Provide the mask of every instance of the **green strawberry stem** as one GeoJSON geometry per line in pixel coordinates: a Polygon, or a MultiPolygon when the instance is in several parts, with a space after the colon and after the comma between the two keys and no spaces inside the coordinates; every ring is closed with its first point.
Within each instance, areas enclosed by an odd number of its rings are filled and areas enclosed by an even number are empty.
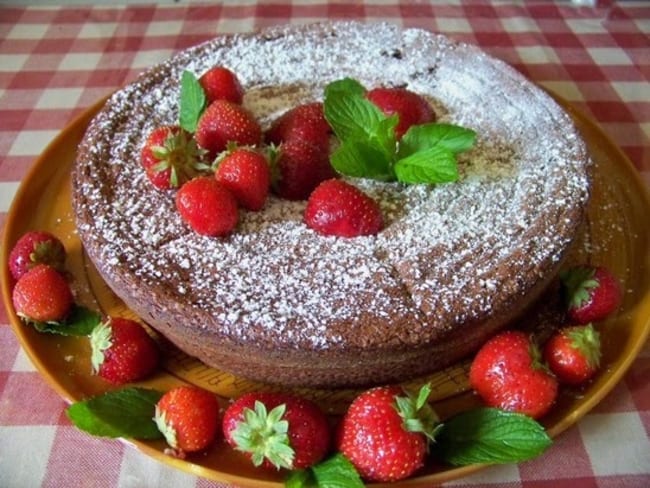
{"type": "Polygon", "coordinates": [[[232,435],[238,450],[250,453],[253,464],[258,467],[266,460],[278,468],[292,469],[295,453],[289,442],[288,430],[289,426],[287,421],[283,417],[287,406],[282,404],[268,411],[263,402],[256,401],[253,409],[244,409],[244,420],[239,422],[232,435]]]}
{"type": "Polygon", "coordinates": [[[585,357],[590,367],[594,369],[599,368],[601,356],[600,337],[599,332],[594,329],[593,324],[589,323],[583,327],[579,327],[573,328],[567,333],[573,347],[582,353],[585,357]]]}
{"type": "Polygon", "coordinates": [[[94,328],[90,335],[90,342],[92,350],[91,359],[92,371],[96,374],[103,363],[105,358],[104,352],[112,346],[112,330],[110,326],[110,321],[100,323],[94,328]]]}
{"type": "Polygon", "coordinates": [[[404,426],[407,431],[421,433],[431,442],[435,440],[435,435],[439,428],[440,424],[439,418],[428,402],[431,391],[430,385],[426,384],[420,388],[417,395],[407,392],[406,396],[398,396],[395,400],[395,407],[398,413],[404,421],[404,426]]]}
{"type": "Polygon", "coordinates": [[[532,340],[530,342],[529,354],[531,359],[531,368],[535,370],[540,370],[545,372],[551,375],[553,374],[547,364],[544,362],[543,355],[538,345],[532,340]]]}
{"type": "Polygon", "coordinates": [[[567,304],[571,307],[578,308],[589,301],[592,290],[598,287],[598,281],[594,279],[595,269],[584,266],[579,266],[563,272],[560,276],[562,282],[565,289],[567,304]]]}

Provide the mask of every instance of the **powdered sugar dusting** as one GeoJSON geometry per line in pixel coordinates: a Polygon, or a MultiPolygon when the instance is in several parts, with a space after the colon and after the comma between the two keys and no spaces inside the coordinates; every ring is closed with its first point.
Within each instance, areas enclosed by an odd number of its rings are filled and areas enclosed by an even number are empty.
{"type": "Polygon", "coordinates": [[[484,319],[508,306],[513,298],[525,294],[552,264],[559,261],[572,238],[588,194],[588,165],[584,145],[567,115],[548,96],[505,65],[476,49],[421,30],[401,30],[386,24],[339,23],[293,29],[274,28],[258,36],[225,36],[184,52],[114,95],[92,124],[81,148],[74,181],[79,230],[90,255],[106,275],[115,267],[138,283],[133,294],[153,291],[167,298],[158,307],[179,307],[180,316],[206,318],[192,327],[218,328],[223,337],[300,348],[331,348],[377,344],[403,344],[432,339],[463,322],[484,319]],[[390,184],[361,180],[353,182],[379,200],[388,226],[378,236],[343,239],[318,236],[301,222],[305,202],[290,202],[271,197],[261,213],[243,212],[237,232],[225,239],[202,237],[188,230],[174,209],[173,194],[155,191],[139,166],[139,151],[147,134],[157,125],[174,123],[177,118],[178,79],[185,68],[199,74],[217,63],[235,70],[247,91],[243,104],[265,125],[298,102],[321,99],[326,83],[349,75],[367,86],[403,85],[428,97],[441,119],[475,129],[478,134],[477,146],[460,157],[461,182],[435,186],[390,184]],[[363,326],[363,333],[350,333],[363,326]]]}

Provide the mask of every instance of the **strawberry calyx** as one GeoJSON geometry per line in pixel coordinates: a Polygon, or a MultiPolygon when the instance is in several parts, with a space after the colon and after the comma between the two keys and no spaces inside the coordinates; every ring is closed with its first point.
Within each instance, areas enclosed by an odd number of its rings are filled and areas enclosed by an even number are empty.
{"type": "Polygon", "coordinates": [[[219,152],[212,162],[208,167],[211,172],[215,172],[223,160],[235,152],[239,150],[244,150],[248,151],[257,152],[258,148],[253,145],[243,144],[239,144],[235,141],[229,141],[223,151],[219,152]]]}
{"type": "Polygon", "coordinates": [[[269,161],[269,165],[271,174],[271,178],[270,179],[272,187],[277,190],[277,188],[282,177],[282,173],[278,163],[281,153],[281,144],[270,143],[266,148],[267,160],[269,161]]]}
{"type": "Polygon", "coordinates": [[[419,433],[423,434],[429,442],[435,441],[435,436],[442,426],[440,419],[427,400],[431,392],[431,385],[425,384],[420,389],[415,396],[412,392],[406,392],[405,396],[399,395],[395,397],[395,409],[403,420],[403,426],[408,432],[419,433]]]}
{"type": "Polygon", "coordinates": [[[170,185],[173,189],[179,187],[182,182],[187,181],[200,174],[211,169],[210,165],[202,162],[207,152],[198,145],[188,132],[184,130],[180,130],[176,132],[170,129],[162,145],[155,145],[151,147],[152,154],[159,162],[152,167],[153,173],[160,173],[170,169],[170,185]]]}
{"type": "Polygon", "coordinates": [[[44,240],[46,241],[35,242],[32,251],[29,255],[30,264],[28,266],[29,269],[40,263],[46,263],[48,264],[58,271],[63,271],[63,264],[65,260],[65,250],[61,245],[49,240],[44,240]]]}
{"type": "Polygon", "coordinates": [[[535,371],[541,371],[548,374],[552,375],[553,374],[548,366],[544,360],[542,352],[538,345],[531,339],[529,349],[529,353],[531,360],[531,369],[535,371]]]}
{"type": "Polygon", "coordinates": [[[561,274],[561,280],[565,288],[568,305],[575,308],[581,307],[590,300],[591,291],[599,286],[598,282],[594,277],[596,272],[594,268],[579,266],[566,271],[561,274]]]}
{"type": "Polygon", "coordinates": [[[92,350],[91,357],[91,362],[93,373],[97,374],[102,364],[104,363],[105,357],[104,351],[108,350],[113,344],[112,339],[113,335],[109,320],[98,324],[92,331],[90,335],[90,342],[92,350]]]}
{"type": "Polygon", "coordinates": [[[178,448],[179,447],[176,430],[167,419],[164,411],[156,404],[154,417],[154,421],[159,431],[161,432],[171,449],[165,452],[165,453],[174,457],[181,458],[185,457],[183,451],[178,448]]]}
{"type": "Polygon", "coordinates": [[[572,347],[580,352],[585,358],[589,366],[595,369],[599,367],[601,358],[600,335],[594,328],[592,324],[590,323],[583,327],[574,327],[567,331],[567,337],[570,339],[572,347]]]}
{"type": "Polygon", "coordinates": [[[263,402],[256,401],[253,409],[247,408],[243,410],[244,419],[239,422],[231,434],[237,449],[250,454],[254,466],[261,466],[266,460],[279,469],[281,468],[292,469],[295,454],[294,450],[290,445],[288,432],[289,422],[283,418],[286,410],[286,404],[280,404],[268,412],[263,402]]]}

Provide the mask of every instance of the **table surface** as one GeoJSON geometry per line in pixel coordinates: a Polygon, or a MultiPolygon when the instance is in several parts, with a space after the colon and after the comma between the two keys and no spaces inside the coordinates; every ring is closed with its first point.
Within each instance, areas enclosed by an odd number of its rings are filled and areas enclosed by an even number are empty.
{"type": "MultiPolygon", "coordinates": [[[[12,199],[23,177],[42,150],[75,116],[152,65],[184,48],[223,33],[244,32],[273,24],[349,18],[371,21],[388,20],[410,27],[420,27],[478,45],[491,54],[513,65],[530,79],[562,97],[598,123],[630,159],[648,184],[650,179],[650,2],[597,2],[594,7],[580,3],[455,1],[436,4],[388,0],[365,1],[273,2],[250,0],[222,2],[217,6],[189,4],[107,7],[0,7],[0,226],[4,224],[12,199]]],[[[64,486],[179,487],[220,485],[160,464],[121,442],[88,437],[71,426],[64,413],[66,405],[37,373],[11,331],[6,311],[0,305],[0,487],[64,486]]],[[[455,486],[650,487],[650,349],[647,344],[622,381],[595,409],[556,439],[553,447],[538,459],[523,464],[493,467],[449,484],[455,486]]]]}

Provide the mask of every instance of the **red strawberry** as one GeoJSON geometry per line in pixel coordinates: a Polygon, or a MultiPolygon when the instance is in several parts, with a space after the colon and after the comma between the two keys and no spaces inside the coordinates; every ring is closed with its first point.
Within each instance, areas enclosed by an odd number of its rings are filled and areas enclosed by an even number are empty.
{"type": "Polygon", "coordinates": [[[568,304],[568,314],[572,321],[579,324],[584,324],[604,319],[619,307],[622,299],[622,293],[620,284],[616,277],[605,267],[577,266],[562,273],[561,278],[565,291],[568,304]]]}
{"type": "Polygon", "coordinates": [[[307,226],[324,235],[333,235],[343,237],[353,237],[363,235],[375,235],[383,228],[383,219],[381,211],[377,203],[359,189],[346,182],[336,179],[331,179],[323,182],[313,191],[308,200],[304,215],[304,220],[307,226]]]}
{"type": "Polygon", "coordinates": [[[404,88],[380,88],[371,89],[367,94],[367,98],[377,106],[387,115],[397,114],[399,118],[398,124],[395,130],[395,134],[398,139],[413,125],[423,124],[435,121],[436,117],[433,109],[426,99],[419,95],[404,88]]]}
{"type": "Polygon", "coordinates": [[[95,327],[90,336],[92,351],[91,361],[93,372],[111,383],[118,385],[146,378],[154,371],[158,364],[160,355],[156,343],[139,323],[129,319],[115,317],[95,327]]]}
{"type": "Polygon", "coordinates": [[[556,332],[547,342],[544,349],[544,358],[552,371],[561,383],[576,385],[583,383],[592,377],[599,368],[601,354],[599,333],[593,327],[591,323],[586,325],[565,327],[556,332]]]}
{"type": "Polygon", "coordinates": [[[61,241],[55,236],[48,232],[42,231],[29,231],[20,237],[12,249],[9,256],[9,268],[14,279],[17,280],[37,264],[47,264],[59,271],[63,270],[66,254],[65,249],[61,241]]]}
{"type": "Polygon", "coordinates": [[[311,466],[321,460],[328,451],[330,444],[330,430],[327,418],[313,402],[287,393],[262,393],[246,393],[230,405],[225,412],[222,424],[226,441],[232,446],[248,454],[255,466],[260,466],[293,469],[301,469],[311,466]]]}
{"type": "Polygon", "coordinates": [[[216,180],[231,191],[241,206],[249,210],[256,211],[261,209],[264,205],[269,192],[271,175],[269,163],[263,155],[252,150],[242,148],[238,148],[226,154],[224,158],[219,161],[215,174],[216,180]]]}
{"type": "Polygon", "coordinates": [[[295,139],[299,139],[312,144],[325,150],[329,149],[329,144],[331,129],[323,114],[323,104],[319,102],[314,102],[297,106],[289,110],[279,117],[272,125],[266,134],[266,142],[278,145],[283,142],[295,139]]]}
{"type": "Polygon", "coordinates": [[[540,361],[541,356],[539,350],[528,335],[520,331],[507,331],[497,335],[484,344],[475,357],[470,368],[469,380],[471,385],[482,398],[487,405],[509,411],[519,412],[538,419],[547,412],[556,399],[558,387],[556,379],[540,361]]]}
{"type": "Polygon", "coordinates": [[[336,176],[330,164],[327,152],[318,147],[299,139],[291,139],[281,144],[276,155],[271,159],[274,171],[272,186],[275,193],[282,198],[290,200],[301,200],[306,199],[317,185],[323,181],[336,176]]]}
{"type": "Polygon", "coordinates": [[[197,233],[210,236],[224,236],[230,233],[235,227],[238,221],[238,208],[236,199],[230,191],[212,177],[205,176],[196,178],[184,184],[176,194],[176,206],[182,219],[197,233]]]}
{"type": "Polygon", "coordinates": [[[28,321],[45,322],[59,322],[65,319],[74,304],[74,299],[69,285],[63,275],[49,265],[39,264],[32,268],[19,279],[14,287],[12,297],[15,310],[20,317],[28,321]]]}
{"type": "Polygon", "coordinates": [[[439,424],[437,416],[426,401],[430,391],[426,385],[416,398],[408,395],[398,386],[391,387],[377,387],[364,392],[354,399],[340,422],[337,439],[337,446],[340,451],[355,467],[362,478],[371,481],[390,482],[406,478],[423,466],[429,440],[433,439],[439,424]]]}
{"type": "Polygon", "coordinates": [[[219,422],[218,420],[219,406],[215,396],[210,392],[194,386],[180,386],[167,391],[158,402],[156,406],[154,419],[159,429],[163,434],[170,448],[165,453],[184,459],[185,454],[204,450],[217,439],[219,422]]]}
{"type": "Polygon", "coordinates": [[[208,106],[199,119],[196,130],[195,139],[201,147],[208,151],[210,159],[214,159],[219,153],[225,150],[230,141],[239,145],[248,145],[253,146],[259,144],[262,138],[262,132],[260,126],[251,113],[239,105],[225,100],[216,100],[208,106]]]}
{"type": "Polygon", "coordinates": [[[229,101],[237,104],[241,104],[243,99],[244,91],[236,75],[229,69],[221,66],[217,66],[208,70],[199,78],[199,82],[204,90],[208,103],[212,102],[219,99],[229,101]]]}
{"type": "Polygon", "coordinates": [[[207,167],[202,161],[205,153],[197,145],[190,134],[178,126],[161,126],[151,132],[141,150],[140,159],[149,179],[157,188],[164,189],[176,188],[195,176],[207,167]]]}

